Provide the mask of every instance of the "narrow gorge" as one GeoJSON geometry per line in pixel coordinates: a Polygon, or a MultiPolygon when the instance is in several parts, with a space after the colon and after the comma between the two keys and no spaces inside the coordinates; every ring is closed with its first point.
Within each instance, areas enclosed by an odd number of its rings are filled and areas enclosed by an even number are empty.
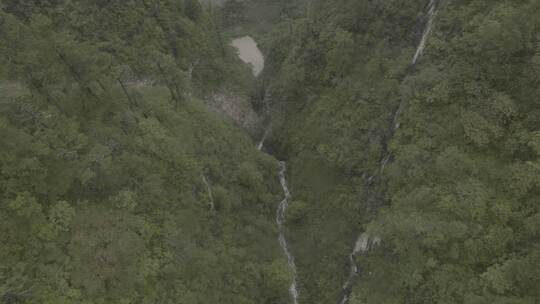
{"type": "MultiPolygon", "coordinates": [[[[286,212],[291,200],[291,194],[288,187],[287,178],[287,163],[284,161],[279,161],[279,180],[283,191],[284,197],[282,201],[278,204],[275,221],[278,227],[278,242],[286,258],[289,269],[292,276],[292,281],[289,288],[289,293],[293,304],[298,304],[299,292],[297,282],[297,271],[295,262],[295,258],[290,249],[285,233],[286,212]]],[[[230,44],[238,50],[238,57],[247,64],[251,66],[254,77],[258,77],[264,67],[264,57],[253,38],[246,36],[247,37],[237,38],[230,44]]],[[[265,141],[271,130],[270,124],[262,129],[264,129],[262,137],[256,146],[257,150],[263,152],[264,145],[265,141]]],[[[267,103],[269,91],[266,88],[263,103],[267,103]]]]}

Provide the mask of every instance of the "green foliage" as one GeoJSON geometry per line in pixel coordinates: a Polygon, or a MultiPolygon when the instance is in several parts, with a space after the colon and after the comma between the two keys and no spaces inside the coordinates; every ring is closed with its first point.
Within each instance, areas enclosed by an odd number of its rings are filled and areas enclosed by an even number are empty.
{"type": "Polygon", "coordinates": [[[361,267],[350,304],[389,303],[535,304],[540,300],[540,212],[538,202],[540,190],[540,109],[537,98],[540,94],[540,6],[537,1],[472,0],[438,1],[438,13],[423,56],[415,67],[409,65],[426,23],[426,1],[317,0],[313,1],[229,1],[219,13],[193,0],[120,1],[25,1],[1,0],[0,5],[0,164],[0,293],[5,301],[28,303],[240,303],[286,303],[291,274],[276,240],[275,207],[282,197],[276,160],[256,151],[248,137],[229,122],[207,112],[198,99],[224,86],[252,94],[256,83],[226,45],[223,32],[254,35],[266,53],[266,65],[262,82],[272,90],[272,133],[265,145],[288,163],[288,180],[292,196],[286,219],[287,239],[296,262],[302,303],[334,303],[350,271],[349,255],[360,231],[381,238],[381,243],[355,259],[361,267]],[[388,151],[393,155],[386,163],[384,157],[388,151]],[[401,127],[393,129],[396,116],[401,127]]]}
{"type": "Polygon", "coordinates": [[[266,39],[269,56],[266,71],[273,77],[275,127],[272,140],[279,153],[289,158],[292,191],[295,201],[301,201],[301,215],[291,206],[289,229],[298,263],[303,302],[328,303],[336,300],[349,271],[348,255],[359,232],[365,230],[382,238],[382,245],[357,261],[363,268],[361,277],[354,289],[352,303],[535,303],[539,300],[537,275],[538,267],[537,229],[539,180],[537,138],[539,121],[538,90],[539,4],[535,1],[440,1],[433,31],[423,57],[413,70],[409,66],[425,22],[425,1],[315,1],[305,14],[291,21],[285,21],[266,39]],[[399,114],[400,127],[394,135],[392,122],[399,104],[404,105],[399,114]],[[381,174],[383,151],[391,151],[393,156],[381,174]],[[366,188],[370,176],[377,178],[366,188]]]}
{"type": "Polygon", "coordinates": [[[0,92],[0,274],[0,296],[2,300],[29,303],[273,303],[286,301],[287,290],[280,285],[291,275],[282,271],[286,264],[281,255],[274,228],[275,207],[281,197],[275,160],[258,152],[248,137],[229,122],[207,110],[196,96],[224,84],[226,73],[237,73],[236,61],[221,52],[210,14],[196,1],[2,1],[0,8],[1,71],[0,92]],[[215,211],[209,208],[208,188],[214,193],[215,211]],[[206,175],[208,186],[200,179],[206,175]]]}

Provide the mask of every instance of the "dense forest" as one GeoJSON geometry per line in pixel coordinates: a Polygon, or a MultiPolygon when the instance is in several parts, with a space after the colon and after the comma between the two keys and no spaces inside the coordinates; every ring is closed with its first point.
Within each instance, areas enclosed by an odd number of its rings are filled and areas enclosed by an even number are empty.
{"type": "Polygon", "coordinates": [[[174,0],[0,0],[0,303],[183,303],[305,303],[372,304],[387,303],[540,304],[540,1],[495,0],[226,0],[222,1],[174,0]],[[239,58],[230,41],[245,34],[255,38],[265,56],[265,69],[257,78],[239,58]]]}
{"type": "Polygon", "coordinates": [[[2,77],[0,103],[0,298],[6,303],[265,303],[286,302],[289,273],[275,238],[274,213],[276,204],[281,198],[278,175],[278,162],[255,149],[249,137],[232,122],[207,110],[199,99],[203,92],[222,86],[243,87],[250,70],[239,64],[233,51],[220,43],[215,18],[196,1],[2,1],[0,16],[0,69],[2,77]]]}
{"type": "Polygon", "coordinates": [[[411,62],[428,20],[429,0],[397,1],[311,1],[300,17],[282,22],[265,41],[274,97],[275,126],[272,139],[279,154],[289,158],[291,191],[295,200],[289,213],[289,228],[297,257],[302,298],[307,303],[332,303],[338,299],[349,270],[349,256],[358,235],[363,232],[380,241],[364,254],[355,256],[359,277],[353,288],[352,303],[540,303],[540,101],[540,1],[435,1],[435,22],[422,58],[412,67],[411,62]],[[397,131],[392,129],[398,113],[397,131]]]}

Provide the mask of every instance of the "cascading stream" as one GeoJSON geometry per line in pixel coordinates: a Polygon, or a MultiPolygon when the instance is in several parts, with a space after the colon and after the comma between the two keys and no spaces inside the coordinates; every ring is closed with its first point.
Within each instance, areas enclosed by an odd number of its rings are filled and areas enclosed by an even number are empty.
{"type": "MultiPolygon", "coordinates": [[[[282,189],[283,189],[284,197],[278,206],[276,213],[276,223],[278,227],[278,240],[283,252],[287,259],[288,266],[291,271],[293,276],[291,284],[289,288],[289,293],[293,304],[298,304],[299,293],[297,283],[297,273],[295,259],[289,248],[289,246],[285,234],[285,229],[286,213],[291,197],[286,178],[287,168],[286,162],[280,160],[279,165],[279,178],[282,189]]],[[[268,126],[262,138],[256,147],[259,151],[263,150],[265,141],[272,127],[268,126]]]]}
{"type": "Polygon", "coordinates": [[[428,20],[424,31],[420,42],[418,46],[412,61],[411,65],[414,66],[423,53],[424,50],[426,45],[427,40],[432,30],[434,21],[437,11],[436,0],[430,0],[428,7],[428,20]]]}
{"type": "MultiPolygon", "coordinates": [[[[276,212],[276,221],[279,233],[278,238],[279,243],[286,257],[289,268],[292,272],[293,276],[289,291],[293,304],[298,304],[299,291],[297,285],[297,274],[294,256],[291,253],[285,234],[285,221],[286,213],[291,197],[286,178],[287,166],[282,160],[279,164],[280,171],[279,176],[280,181],[285,197],[280,203],[276,212]]],[[[241,60],[252,65],[252,70],[255,77],[259,75],[264,67],[264,57],[254,41],[251,37],[248,36],[236,39],[231,44],[238,49],[238,54],[241,60]]],[[[256,147],[259,151],[263,151],[265,140],[269,136],[271,129],[270,123],[266,128],[262,137],[256,147]]],[[[263,101],[265,107],[268,107],[271,97],[269,88],[267,89],[263,101]]],[[[203,174],[203,181],[207,186],[209,190],[209,195],[212,202],[212,196],[211,189],[207,180],[203,174]]]]}
{"type": "MultiPolygon", "coordinates": [[[[263,101],[262,100],[263,106],[263,117],[267,115],[269,115],[270,111],[271,95],[271,91],[268,87],[265,90],[263,101]]],[[[257,148],[260,152],[264,148],[264,144],[271,131],[271,123],[268,123],[268,124],[265,129],[262,137],[257,146],[257,148]]]]}
{"type": "MultiPolygon", "coordinates": [[[[363,233],[358,238],[352,252],[349,257],[350,259],[350,273],[347,280],[344,285],[337,304],[348,304],[352,292],[352,288],[356,280],[361,273],[361,268],[356,262],[356,258],[367,253],[372,246],[378,245],[381,241],[381,239],[377,237],[370,239],[370,237],[367,233],[363,233]]],[[[427,13],[428,19],[420,41],[412,60],[410,67],[414,67],[421,57],[426,46],[427,40],[432,30],[436,14],[437,14],[437,0],[430,0],[427,13]]],[[[390,127],[390,134],[384,146],[387,147],[388,142],[393,136],[396,130],[400,128],[399,118],[404,106],[404,102],[402,101],[392,116],[392,123],[390,127]]],[[[389,162],[391,161],[392,153],[385,148],[385,150],[381,159],[379,169],[379,175],[381,175],[389,162]]],[[[366,188],[369,188],[373,184],[377,177],[376,175],[373,175],[366,179],[366,188]]]]}
{"type": "Polygon", "coordinates": [[[259,142],[257,146],[257,148],[259,151],[263,151],[262,150],[264,146],[264,144],[268,135],[270,131],[270,128],[267,128],[264,132],[263,136],[259,142]]]}
{"type": "Polygon", "coordinates": [[[290,286],[289,291],[293,304],[298,304],[298,300],[299,294],[297,286],[297,273],[296,268],[295,261],[294,257],[290,251],[287,240],[285,236],[285,226],[284,228],[286,213],[290,200],[291,196],[288,187],[286,177],[287,170],[287,166],[285,162],[282,161],[278,163],[280,168],[279,177],[280,181],[285,197],[280,203],[277,210],[276,215],[276,222],[278,226],[279,234],[278,239],[281,247],[287,259],[288,265],[293,275],[293,279],[290,286]]]}
{"type": "MultiPolygon", "coordinates": [[[[287,171],[287,164],[283,161],[279,161],[279,179],[284,194],[284,198],[279,204],[276,213],[276,223],[278,227],[278,241],[287,260],[288,265],[293,275],[291,284],[289,288],[289,293],[293,304],[298,304],[299,292],[297,282],[297,270],[294,257],[290,250],[285,234],[285,229],[286,213],[291,197],[286,177],[287,171]]],[[[270,129],[268,128],[256,148],[261,152],[264,147],[264,142],[270,129]]]]}
{"type": "Polygon", "coordinates": [[[206,186],[209,198],[209,202],[210,212],[213,214],[215,214],[216,208],[215,210],[215,205],[214,201],[213,192],[209,182],[208,181],[208,180],[204,174],[201,174],[201,176],[202,180],[205,185],[206,186]]]}

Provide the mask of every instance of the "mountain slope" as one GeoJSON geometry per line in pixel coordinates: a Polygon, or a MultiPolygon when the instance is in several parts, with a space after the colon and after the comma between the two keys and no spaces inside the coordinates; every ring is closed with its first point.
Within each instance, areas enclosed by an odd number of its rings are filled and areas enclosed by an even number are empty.
{"type": "Polygon", "coordinates": [[[315,1],[302,17],[283,23],[265,40],[269,55],[267,65],[273,79],[274,115],[273,145],[280,155],[289,159],[291,192],[295,201],[291,203],[290,220],[291,247],[296,254],[302,302],[327,303],[338,299],[350,270],[349,255],[359,234],[363,232],[382,239],[381,245],[358,257],[360,279],[354,287],[353,303],[533,303],[538,299],[536,274],[538,270],[538,230],[535,226],[539,211],[536,203],[539,187],[537,136],[539,127],[537,95],[538,81],[538,4],[534,1],[438,1],[435,25],[423,57],[413,70],[409,67],[427,22],[429,1],[315,1]],[[405,105],[399,116],[399,130],[392,132],[396,111],[400,104],[405,105]],[[386,164],[385,151],[391,152],[392,158],[386,164]]]}
{"type": "Polygon", "coordinates": [[[0,14],[1,64],[7,94],[0,96],[0,264],[0,294],[5,303],[273,303],[286,300],[290,274],[280,250],[274,221],[275,209],[281,198],[278,175],[278,162],[258,152],[245,133],[220,116],[210,113],[197,98],[198,91],[209,91],[223,83],[223,75],[235,75],[240,67],[221,47],[212,29],[210,16],[194,1],[130,1],[126,2],[74,1],[35,2],[3,1],[0,14]]]}

